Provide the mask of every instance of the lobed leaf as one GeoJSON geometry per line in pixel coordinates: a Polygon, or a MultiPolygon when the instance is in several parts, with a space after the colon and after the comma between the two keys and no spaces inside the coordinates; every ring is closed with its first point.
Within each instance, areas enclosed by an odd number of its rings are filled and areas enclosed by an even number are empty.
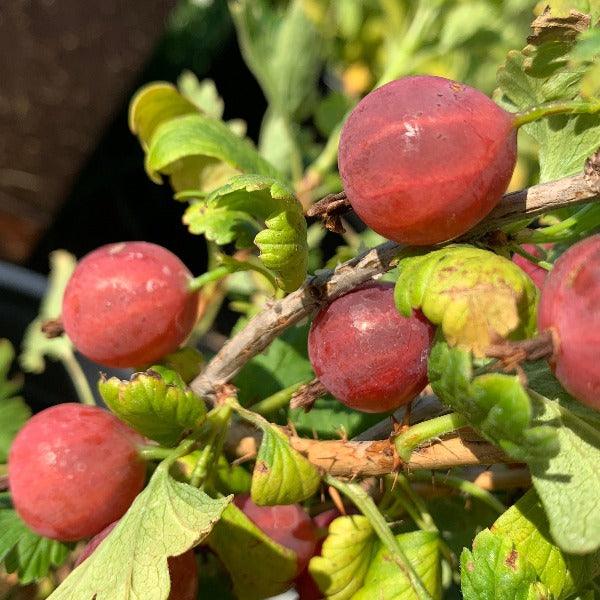
{"type": "Polygon", "coordinates": [[[144,435],[164,445],[174,445],[180,440],[185,431],[197,429],[203,422],[206,416],[206,409],[203,401],[184,385],[179,375],[174,371],[165,368],[162,375],[153,370],[134,374],[128,382],[114,377],[107,379],[103,376],[98,383],[99,392],[109,408],[122,420],[144,435]]]}
{"type": "Polygon", "coordinates": [[[170,590],[170,582],[167,560],[168,556],[178,556],[199,543],[206,537],[221,517],[233,496],[214,500],[201,491],[189,485],[177,482],[170,477],[167,463],[162,463],[158,467],[144,491],[137,497],[127,512],[91,556],[73,571],[50,597],[53,600],[136,600],[140,598],[147,600],[166,600],[170,590]]]}
{"type": "Polygon", "coordinates": [[[232,176],[228,183],[215,190],[204,200],[192,203],[185,213],[184,220],[192,233],[200,233],[221,245],[235,241],[239,247],[248,246],[260,222],[264,222],[267,227],[255,235],[254,242],[260,251],[259,257],[263,264],[275,274],[279,286],[286,291],[297,289],[305,280],[308,264],[307,229],[302,207],[288,187],[273,177],[257,175],[232,176]]]}
{"type": "Polygon", "coordinates": [[[548,519],[538,496],[534,490],[530,490],[500,517],[491,528],[493,534],[511,541],[515,551],[525,558],[533,567],[539,580],[546,586],[557,600],[566,599],[578,590],[582,588],[600,573],[600,551],[582,557],[565,553],[551,541],[548,519]]]}
{"type": "Polygon", "coordinates": [[[70,546],[60,542],[39,536],[29,529],[13,509],[0,509],[0,563],[4,563],[5,570],[10,573],[16,573],[20,583],[26,585],[47,576],[52,569],[63,564],[70,553],[70,546]]]}
{"type": "Polygon", "coordinates": [[[440,325],[448,343],[473,352],[476,356],[483,356],[489,345],[506,338],[528,337],[535,329],[536,307],[538,292],[530,278],[513,262],[489,251],[466,245],[453,245],[418,256],[411,256],[401,259],[398,265],[398,277],[395,289],[395,300],[398,310],[407,317],[415,309],[420,309],[433,324],[440,325]]]}
{"type": "MultiPolygon", "coordinates": [[[[373,557],[369,567],[362,587],[352,596],[353,600],[369,600],[373,598],[380,600],[418,600],[415,590],[407,576],[394,561],[385,547],[380,547],[373,557]]],[[[441,585],[441,567],[438,534],[434,532],[420,531],[409,532],[395,536],[411,564],[415,565],[416,572],[433,600],[439,600],[442,594],[441,585]]]]}
{"type": "Polygon", "coordinates": [[[275,542],[264,533],[239,509],[231,503],[224,512],[221,520],[217,523],[208,539],[208,545],[217,554],[228,570],[233,581],[235,597],[241,600],[262,600],[286,590],[297,573],[296,553],[275,542]]]}
{"type": "Polygon", "coordinates": [[[475,539],[473,550],[464,549],[461,556],[461,580],[463,597],[467,600],[538,600],[542,598],[550,598],[549,592],[545,586],[539,582],[533,567],[522,554],[516,551],[512,542],[508,539],[495,535],[489,530],[484,530],[475,539]]]}
{"type": "Polygon", "coordinates": [[[548,516],[552,538],[563,551],[575,554],[583,554],[595,552],[600,548],[600,510],[598,510],[598,496],[600,488],[600,430],[554,401],[538,398],[540,406],[538,419],[540,423],[555,427],[557,432],[559,452],[544,461],[535,461],[530,463],[533,484],[548,516]]]}
{"type": "MultiPolygon", "coordinates": [[[[583,63],[570,60],[570,53],[575,47],[578,34],[590,30],[591,16],[573,10],[571,14],[563,14],[557,9],[543,12],[533,23],[533,35],[528,38],[529,44],[521,51],[511,51],[498,72],[498,82],[504,105],[514,110],[523,110],[546,102],[563,101],[579,98],[588,66],[583,63]]],[[[597,149],[600,135],[600,115],[565,116],[559,115],[537,121],[524,126],[525,131],[534,138],[539,146],[540,182],[550,181],[581,171],[585,160],[597,149]]]]}
{"type": "Polygon", "coordinates": [[[376,546],[377,538],[367,518],[361,515],[338,517],[329,526],[328,535],[323,544],[321,555],[313,557],[309,564],[309,571],[321,591],[328,600],[349,600],[360,589],[366,576],[376,546]]]}
{"type": "Polygon", "coordinates": [[[495,373],[473,376],[471,356],[468,352],[455,348],[450,348],[444,341],[437,341],[431,352],[429,362],[429,380],[434,391],[442,401],[465,416],[471,425],[517,460],[532,461],[543,461],[557,454],[559,450],[558,435],[555,427],[550,424],[539,424],[538,416],[527,393],[523,388],[517,376],[495,373]]]}

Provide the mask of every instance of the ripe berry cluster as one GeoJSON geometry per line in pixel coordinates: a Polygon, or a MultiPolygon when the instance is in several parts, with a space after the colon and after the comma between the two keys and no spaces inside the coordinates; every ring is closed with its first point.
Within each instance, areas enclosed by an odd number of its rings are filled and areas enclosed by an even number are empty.
{"type": "MultiPolygon", "coordinates": [[[[367,96],[350,115],[341,135],[339,167],[347,196],[357,214],[375,231],[396,242],[417,245],[435,244],[459,237],[481,220],[498,203],[509,182],[516,158],[516,119],[475,89],[437,77],[410,77],[385,85],[367,96]]],[[[29,421],[12,444],[9,460],[10,491],[17,512],[32,530],[56,540],[73,541],[93,537],[79,561],[85,560],[109,533],[145,485],[146,469],[137,449],[144,439],[113,415],[99,408],[65,404],[44,410],[29,421]]],[[[65,331],[79,351],[101,365],[133,368],[151,364],[179,347],[189,335],[197,318],[198,294],[190,290],[191,274],[178,258],[162,247],[142,242],[128,242],[101,247],[80,261],[64,293],[62,317],[65,331]]],[[[370,282],[331,302],[316,315],[309,333],[308,353],[316,374],[329,392],[349,407],[368,412],[387,412],[411,401],[427,384],[427,361],[434,337],[434,326],[417,310],[409,317],[401,316],[395,307],[392,284],[370,282]]],[[[538,329],[551,331],[555,341],[553,371],[568,391],[587,405],[600,410],[600,372],[597,367],[597,349],[600,342],[600,235],[579,242],[562,255],[549,275],[521,261],[541,289],[538,329]]],[[[298,587],[305,590],[303,598],[318,597],[305,566],[318,550],[318,531],[331,515],[315,524],[300,505],[258,507],[248,496],[237,496],[235,503],[267,536],[296,553],[298,587]]],[[[170,599],[195,599],[198,577],[196,561],[191,551],[168,561],[173,584],[170,599]]]]}

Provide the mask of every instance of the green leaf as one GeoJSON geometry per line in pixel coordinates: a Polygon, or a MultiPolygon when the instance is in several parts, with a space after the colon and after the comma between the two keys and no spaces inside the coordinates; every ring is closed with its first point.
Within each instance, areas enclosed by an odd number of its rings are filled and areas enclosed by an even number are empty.
{"type": "Polygon", "coordinates": [[[540,406],[538,421],[556,427],[560,452],[544,461],[530,463],[533,484],[547,513],[550,524],[550,531],[555,542],[563,551],[576,554],[589,553],[600,549],[600,510],[598,510],[598,497],[600,486],[600,430],[574,414],[554,401],[538,398],[540,406]]]}
{"type": "Polygon", "coordinates": [[[48,288],[41,305],[38,317],[30,323],[25,333],[22,345],[22,352],[19,358],[21,368],[27,372],[39,374],[45,370],[45,356],[55,360],[74,360],[72,343],[65,335],[50,339],[41,331],[41,326],[46,320],[58,318],[61,313],[64,290],[76,265],[76,261],[73,255],[63,250],[56,250],[50,254],[50,274],[48,288]]]}
{"type": "Polygon", "coordinates": [[[70,554],[70,547],[60,542],[41,537],[31,531],[12,509],[2,509],[0,513],[0,563],[4,562],[4,566],[9,573],[16,573],[22,585],[26,585],[47,576],[52,568],[62,565],[70,554]]]}
{"type": "MultiPolygon", "coordinates": [[[[265,351],[254,357],[244,365],[233,382],[239,389],[239,401],[244,405],[250,405],[294,384],[313,378],[314,374],[307,355],[307,340],[309,325],[305,324],[291,327],[287,329],[271,343],[265,351]]],[[[247,319],[240,319],[236,328],[243,326],[247,323],[247,319]]]]}
{"type": "Polygon", "coordinates": [[[462,590],[465,600],[536,600],[549,599],[550,595],[544,585],[539,583],[534,568],[521,553],[516,550],[510,540],[494,534],[487,529],[477,535],[472,552],[464,548],[461,558],[461,576],[462,590]]]}
{"type": "Polygon", "coordinates": [[[547,517],[535,491],[531,489],[514,505],[498,518],[491,529],[493,534],[511,542],[514,548],[534,569],[538,578],[551,592],[557,600],[566,599],[578,590],[582,588],[600,573],[600,552],[584,556],[571,555],[563,552],[551,541],[547,517]]]}
{"type": "Polygon", "coordinates": [[[545,460],[558,453],[559,446],[556,428],[549,424],[539,424],[535,408],[520,382],[518,377],[497,373],[491,373],[473,377],[472,360],[469,353],[457,348],[450,348],[445,342],[439,341],[433,347],[429,360],[429,380],[434,391],[442,401],[465,416],[471,425],[517,460],[545,460]]]}
{"type": "Polygon", "coordinates": [[[271,3],[264,0],[243,0],[229,5],[236,28],[244,60],[258,80],[271,106],[278,112],[285,115],[305,114],[306,106],[315,94],[319,74],[321,70],[323,39],[312,21],[307,17],[301,0],[293,0],[285,7],[274,7],[271,3]]]}
{"type": "MultiPolygon", "coordinates": [[[[590,28],[583,14],[559,16],[550,12],[540,15],[534,22],[534,35],[528,38],[529,44],[520,52],[510,51],[505,62],[498,72],[498,84],[503,95],[502,99],[505,105],[514,110],[523,110],[546,102],[570,100],[578,98],[587,66],[568,60],[577,38],[573,33],[590,28]]],[[[600,115],[566,116],[562,115],[543,119],[524,126],[525,131],[535,139],[539,146],[540,182],[546,182],[581,171],[585,160],[597,149],[600,136],[600,115]]]]}
{"type": "Polygon", "coordinates": [[[189,389],[183,385],[182,381],[174,371],[170,371],[179,381],[171,378],[171,383],[154,371],[133,374],[130,381],[124,381],[114,377],[107,379],[102,377],[98,384],[99,391],[106,404],[119,418],[144,435],[164,445],[175,445],[187,430],[196,430],[203,422],[206,415],[205,403],[189,389]]]}
{"type": "Polygon", "coordinates": [[[369,567],[373,553],[376,547],[377,538],[367,518],[361,515],[338,517],[330,524],[327,537],[324,541],[320,557],[316,556],[311,559],[309,565],[309,571],[320,589],[328,600],[349,600],[361,588],[369,567]]]}
{"type": "Polygon", "coordinates": [[[217,178],[210,174],[210,189],[214,189],[227,180],[232,174],[241,172],[254,173],[270,177],[278,177],[277,170],[261,157],[249,141],[239,137],[222,122],[202,114],[192,114],[175,118],[165,122],[156,129],[150,141],[145,162],[147,172],[150,178],[157,183],[161,182],[160,174],[170,175],[174,177],[172,183],[176,190],[187,189],[205,189],[206,169],[226,166],[221,176],[217,178]]]}
{"type": "Polygon", "coordinates": [[[431,322],[441,326],[445,337],[450,345],[470,350],[477,356],[483,356],[488,346],[503,339],[527,337],[535,330],[536,307],[538,295],[537,289],[529,277],[512,261],[488,251],[466,245],[454,245],[422,255],[403,258],[398,265],[399,274],[395,289],[396,306],[402,314],[409,316],[413,309],[420,309],[431,322]]]}
{"type": "Polygon", "coordinates": [[[483,1],[469,1],[471,2],[458,4],[454,6],[448,11],[440,37],[440,46],[443,51],[447,52],[467,42],[476,35],[486,31],[492,31],[497,21],[497,12],[493,4],[483,1]]]}
{"type": "Polygon", "coordinates": [[[308,260],[307,229],[302,207],[290,189],[286,185],[271,177],[256,175],[233,176],[227,184],[213,191],[206,200],[194,203],[185,211],[184,220],[191,232],[204,234],[208,239],[223,245],[237,240],[238,247],[248,245],[256,223],[261,220],[267,226],[254,236],[254,242],[260,251],[259,257],[263,264],[275,274],[279,286],[286,291],[297,289],[304,281],[307,272],[308,260]]]}
{"type": "Polygon", "coordinates": [[[262,600],[286,590],[297,573],[297,563],[295,553],[275,542],[265,534],[233,504],[228,506],[219,522],[214,528],[208,540],[209,546],[220,558],[228,570],[233,581],[235,597],[241,600],[262,600]]]}
{"type": "MultiPolygon", "coordinates": [[[[353,600],[369,600],[373,598],[380,600],[413,600],[418,598],[409,579],[394,561],[385,547],[380,547],[374,556],[366,575],[362,588],[352,596],[353,600]]],[[[441,567],[439,549],[439,539],[437,533],[422,531],[408,533],[395,536],[411,564],[415,565],[415,570],[429,593],[434,600],[439,600],[441,596],[441,567]]]]}
{"type": "Polygon", "coordinates": [[[382,420],[382,413],[366,413],[350,409],[331,396],[327,396],[317,399],[310,411],[306,412],[301,408],[289,410],[289,418],[300,435],[307,435],[311,437],[316,434],[319,439],[338,439],[342,433],[350,439],[382,420]]]}
{"type": "Polygon", "coordinates": [[[258,505],[271,505],[290,504],[306,500],[314,495],[320,486],[320,476],[315,467],[304,457],[292,448],[286,436],[275,427],[266,424],[263,428],[263,437],[256,460],[252,478],[251,491],[252,500],[258,505]]]}
{"type": "Polygon", "coordinates": [[[129,111],[129,129],[136,135],[145,151],[148,147],[153,134],[160,125],[174,118],[197,112],[197,107],[176,90],[175,86],[167,82],[154,82],[144,86],[138,90],[130,102],[129,111]]]}
{"type": "Polygon", "coordinates": [[[117,525],[89,558],[73,571],[50,597],[53,600],[131,600],[142,598],[146,600],[166,600],[171,586],[166,558],[180,555],[199,543],[208,535],[225,510],[232,498],[213,499],[192,486],[177,482],[169,476],[167,463],[162,463],[158,467],[144,491],[139,495],[117,525]]]}
{"type": "Polygon", "coordinates": [[[8,398],[0,401],[0,463],[6,462],[8,457],[9,449],[17,433],[31,415],[31,411],[23,399],[19,397],[8,398]]]}
{"type": "Polygon", "coordinates": [[[10,368],[15,356],[14,348],[7,339],[0,339],[0,463],[6,463],[10,446],[17,433],[31,415],[31,411],[22,398],[15,395],[19,390],[22,384],[21,378],[16,377],[12,379],[8,378],[10,368]]]}
{"type": "Polygon", "coordinates": [[[303,456],[297,451],[291,447],[287,438],[277,427],[258,414],[242,407],[236,402],[234,408],[240,416],[262,430],[263,436],[256,460],[252,478],[251,491],[252,500],[259,505],[267,505],[290,504],[306,500],[316,493],[320,483],[320,475],[316,468],[303,456]]]}

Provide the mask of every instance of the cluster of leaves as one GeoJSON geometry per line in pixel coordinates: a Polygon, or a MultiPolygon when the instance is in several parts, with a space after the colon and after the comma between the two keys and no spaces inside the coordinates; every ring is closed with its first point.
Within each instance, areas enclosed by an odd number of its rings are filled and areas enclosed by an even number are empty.
{"type": "MultiPolygon", "coordinates": [[[[230,6],[243,54],[269,101],[257,149],[246,137],[242,121],[223,121],[224,105],[213,84],[185,73],[176,86],[163,82],[145,85],[131,101],[130,126],[144,148],[146,173],[157,183],[168,177],[177,199],[187,203],[183,218],[190,231],[208,239],[212,270],[198,279],[206,307],[197,332],[209,329],[225,296],[242,315],[234,334],[271,299],[299,288],[308,273],[331,267],[379,241],[372,232],[346,231],[345,242],[328,261],[323,259],[319,225],[307,228],[302,204],[341,186],[334,166],[340,125],[361,94],[377,83],[422,70],[466,81],[491,92],[490,68],[525,36],[521,26],[532,3],[440,0],[359,3],[346,0],[293,0],[283,2],[241,0],[230,6]]],[[[543,361],[525,365],[527,379],[502,372],[484,355],[492,343],[534,335],[538,292],[528,277],[507,258],[510,248],[452,245],[429,252],[403,254],[394,273],[396,308],[405,315],[418,308],[439,330],[428,364],[433,392],[484,438],[529,467],[534,487],[498,517],[498,498],[443,498],[425,504],[410,485],[388,486],[377,508],[350,484],[340,487],[364,514],[337,517],[327,529],[320,554],[311,560],[308,570],[327,599],[452,597],[460,583],[465,598],[594,598],[593,581],[600,573],[600,512],[598,508],[600,441],[598,416],[568,397],[543,361]]],[[[283,591],[296,574],[295,555],[269,538],[231,501],[232,494],[249,493],[256,505],[317,504],[324,475],[291,446],[281,426],[289,423],[298,434],[319,439],[358,435],[383,417],[349,410],[330,397],[320,398],[308,413],[288,408],[291,393],[314,376],[306,352],[307,323],[287,328],[263,353],[247,361],[233,382],[240,391],[209,411],[188,385],[202,366],[198,354],[184,349],[126,380],[101,378],[98,390],[109,409],[153,442],[146,449],[152,458],[162,458],[141,494],[92,557],[71,572],[50,598],[145,598],[164,600],[168,593],[167,558],[201,544],[210,551],[201,579],[230,578],[234,596],[243,600],[259,600],[283,591]],[[244,420],[263,433],[252,470],[228,462],[225,442],[230,422],[244,420]]],[[[582,0],[579,12],[569,13],[560,1],[538,16],[526,48],[510,52],[498,74],[498,100],[515,111],[546,102],[596,98],[600,44],[597,7],[582,0]]],[[[597,145],[600,118],[583,114],[575,118],[555,117],[525,126],[538,155],[541,182],[576,173],[597,145]]],[[[0,496],[0,562],[22,582],[40,581],[69,558],[71,547],[32,534],[15,513],[8,494],[0,496]]],[[[67,339],[48,340],[39,333],[40,320],[57,316],[63,287],[74,264],[66,255],[55,255],[54,277],[39,320],[29,330],[21,363],[25,370],[42,370],[45,355],[62,360],[73,374],[74,353],[67,339]]],[[[546,216],[535,230],[523,223],[506,231],[511,240],[571,243],[600,227],[597,205],[546,216]]],[[[0,344],[0,463],[5,463],[10,442],[30,413],[17,394],[19,381],[7,378],[13,349],[0,344]]],[[[219,597],[230,598],[230,589],[219,589],[219,597]]]]}

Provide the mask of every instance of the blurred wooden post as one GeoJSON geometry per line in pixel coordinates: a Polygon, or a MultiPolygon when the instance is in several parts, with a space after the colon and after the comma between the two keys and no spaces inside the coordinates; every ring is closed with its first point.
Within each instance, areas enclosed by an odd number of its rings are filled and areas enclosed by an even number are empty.
{"type": "Polygon", "coordinates": [[[123,106],[141,68],[163,32],[167,16],[176,0],[103,0],[97,3],[83,0],[1,0],[0,5],[0,219],[0,258],[18,262],[26,259],[37,239],[49,225],[82,165],[96,145],[101,134],[115,112],[123,106]]]}

